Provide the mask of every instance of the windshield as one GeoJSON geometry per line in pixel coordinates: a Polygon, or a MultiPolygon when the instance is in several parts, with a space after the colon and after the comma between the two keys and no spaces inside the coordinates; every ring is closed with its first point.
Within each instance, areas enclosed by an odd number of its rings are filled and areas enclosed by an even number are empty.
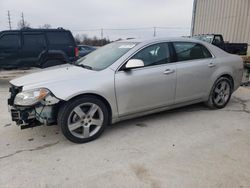
{"type": "Polygon", "coordinates": [[[193,38],[204,41],[210,43],[214,42],[213,41],[214,36],[212,35],[201,35],[199,36],[194,36],[193,38]]]}
{"type": "Polygon", "coordinates": [[[130,42],[116,42],[112,43],[100,48],[86,56],[76,61],[76,65],[84,67],[88,67],[94,70],[102,70],[110,66],[111,65],[122,56],[135,46],[138,43],[130,42]]]}

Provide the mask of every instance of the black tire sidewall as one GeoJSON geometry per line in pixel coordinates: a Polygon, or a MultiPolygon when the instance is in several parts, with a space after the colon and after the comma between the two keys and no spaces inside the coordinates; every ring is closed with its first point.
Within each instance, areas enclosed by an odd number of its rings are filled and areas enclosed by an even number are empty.
{"type": "Polygon", "coordinates": [[[103,132],[109,121],[109,117],[108,110],[106,106],[100,99],[93,97],[81,97],[70,101],[63,105],[59,111],[58,118],[58,123],[61,128],[62,132],[66,138],[75,143],[83,143],[91,141],[99,137],[103,132]],[[90,103],[88,102],[98,105],[101,109],[103,113],[104,119],[102,127],[99,130],[96,134],[88,138],[79,138],[72,135],[68,128],[68,118],[73,109],[77,106],[83,103],[90,103]]]}
{"type": "Polygon", "coordinates": [[[57,60],[56,60],[50,59],[52,60],[48,60],[42,64],[42,68],[46,68],[58,65],[63,64],[63,61],[57,60]]]}
{"type": "Polygon", "coordinates": [[[232,84],[231,82],[228,78],[222,77],[218,79],[215,83],[213,87],[212,91],[210,95],[210,99],[208,99],[212,102],[212,106],[219,109],[223,108],[227,105],[230,100],[232,92],[232,84]],[[229,84],[230,88],[230,92],[228,100],[222,105],[219,105],[214,102],[214,99],[215,89],[220,82],[223,82],[221,81],[225,81],[229,84]]]}

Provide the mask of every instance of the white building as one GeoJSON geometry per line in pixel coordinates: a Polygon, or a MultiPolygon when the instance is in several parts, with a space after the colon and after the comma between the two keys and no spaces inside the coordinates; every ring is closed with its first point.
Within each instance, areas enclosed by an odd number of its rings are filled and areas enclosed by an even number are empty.
{"type": "Polygon", "coordinates": [[[191,33],[195,35],[196,34],[208,34],[214,33],[223,35],[225,41],[233,42],[238,43],[236,42],[243,43],[248,43],[248,52],[250,52],[250,0],[194,0],[193,16],[191,33]]]}

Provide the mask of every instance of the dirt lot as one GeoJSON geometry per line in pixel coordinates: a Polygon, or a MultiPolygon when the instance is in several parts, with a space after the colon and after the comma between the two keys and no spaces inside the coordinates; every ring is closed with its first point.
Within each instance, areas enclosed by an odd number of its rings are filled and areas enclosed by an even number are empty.
{"type": "Polygon", "coordinates": [[[99,139],[93,142],[79,145],[71,143],[64,138],[57,125],[48,127],[43,126],[31,129],[21,130],[11,122],[6,103],[8,95],[8,80],[0,80],[0,87],[0,183],[0,187],[82,187],[95,188],[100,187],[104,188],[116,187],[169,188],[174,187],[178,188],[225,187],[237,187],[241,188],[250,187],[250,88],[240,88],[234,95],[228,106],[221,110],[210,110],[200,104],[119,123],[109,127],[99,139]]]}

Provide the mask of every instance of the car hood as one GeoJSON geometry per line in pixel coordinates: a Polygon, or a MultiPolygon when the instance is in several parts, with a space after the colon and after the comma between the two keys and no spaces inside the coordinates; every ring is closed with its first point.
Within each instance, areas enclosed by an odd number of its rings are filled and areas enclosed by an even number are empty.
{"type": "Polygon", "coordinates": [[[10,81],[11,84],[17,86],[21,86],[38,85],[36,84],[43,85],[49,83],[53,83],[65,81],[79,78],[79,76],[83,77],[84,76],[88,76],[92,74],[96,73],[96,71],[90,70],[80,67],[68,64],[67,65],[59,66],[52,67],[35,73],[30,74],[14,79],[10,81]]]}

